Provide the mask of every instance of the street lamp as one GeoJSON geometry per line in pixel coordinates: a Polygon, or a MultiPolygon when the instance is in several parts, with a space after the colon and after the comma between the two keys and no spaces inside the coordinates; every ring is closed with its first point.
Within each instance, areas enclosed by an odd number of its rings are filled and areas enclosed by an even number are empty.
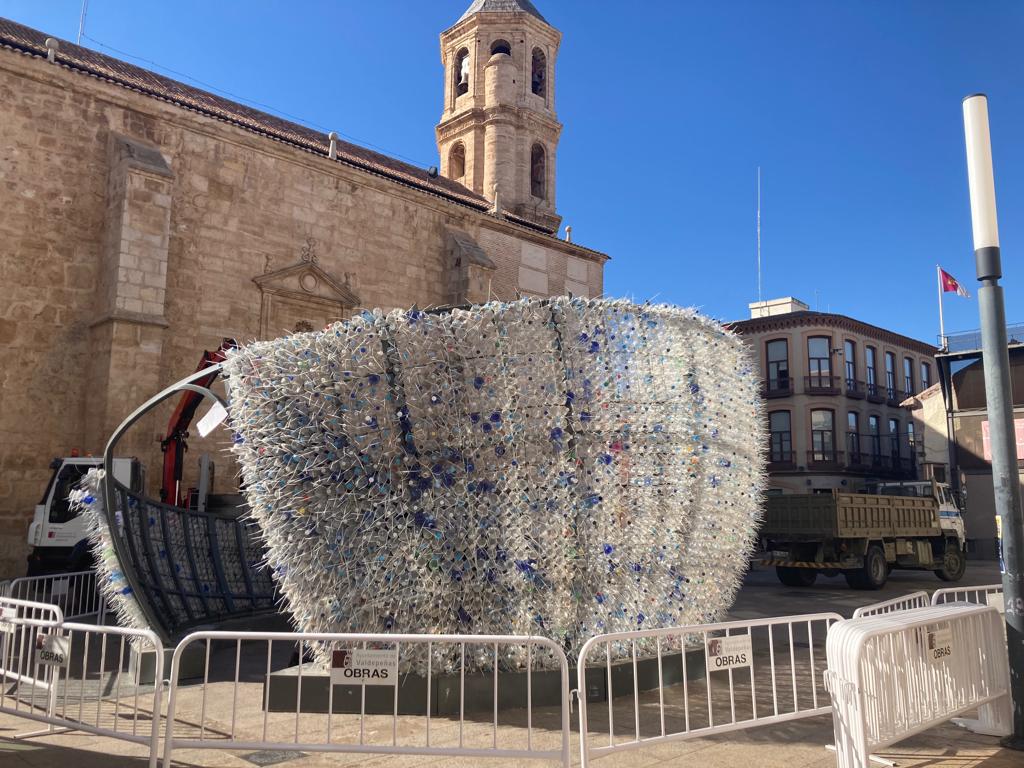
{"type": "Polygon", "coordinates": [[[999,283],[1001,268],[987,102],[985,94],[975,94],[964,99],[963,107],[977,280],[981,283],[978,293],[987,410],[990,429],[995,508],[1001,522],[1002,573],[1010,673],[1010,686],[1013,703],[1013,733],[1003,741],[1005,746],[1024,750],[1024,521],[1022,517],[1003,292],[999,283]]]}

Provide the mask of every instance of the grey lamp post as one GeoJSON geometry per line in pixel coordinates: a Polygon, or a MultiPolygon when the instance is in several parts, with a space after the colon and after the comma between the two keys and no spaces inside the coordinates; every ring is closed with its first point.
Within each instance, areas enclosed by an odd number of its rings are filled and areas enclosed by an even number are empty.
{"type": "Polygon", "coordinates": [[[1005,746],[1024,750],[1024,516],[1021,504],[1003,293],[1000,285],[1001,267],[988,115],[987,97],[981,93],[964,98],[963,107],[977,280],[981,283],[978,293],[987,410],[990,429],[995,508],[1001,519],[1005,615],[1013,707],[1013,733],[1003,741],[1005,746]]]}

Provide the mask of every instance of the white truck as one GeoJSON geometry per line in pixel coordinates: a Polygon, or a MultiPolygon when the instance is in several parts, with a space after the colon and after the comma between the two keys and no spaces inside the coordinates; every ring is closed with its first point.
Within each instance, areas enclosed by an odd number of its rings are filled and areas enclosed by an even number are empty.
{"type": "MultiPolygon", "coordinates": [[[[102,460],[98,458],[72,456],[54,459],[49,466],[53,471],[40,503],[36,505],[33,518],[28,531],[28,544],[32,548],[28,560],[27,576],[86,570],[92,566],[91,554],[88,547],[84,522],[71,506],[68,497],[89,470],[101,468],[102,460]]],[[[144,473],[141,465],[136,459],[115,458],[113,470],[114,476],[123,484],[137,492],[144,487],[144,473]]]]}

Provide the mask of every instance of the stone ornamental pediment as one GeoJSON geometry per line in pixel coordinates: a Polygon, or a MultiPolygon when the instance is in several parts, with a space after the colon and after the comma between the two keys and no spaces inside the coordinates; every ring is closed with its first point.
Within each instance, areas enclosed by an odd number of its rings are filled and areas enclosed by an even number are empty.
{"type": "Polygon", "coordinates": [[[252,278],[262,292],[285,296],[298,300],[318,299],[338,303],[349,308],[360,306],[360,299],[352,290],[334,278],[313,261],[302,260],[296,264],[252,278]]]}
{"type": "Polygon", "coordinates": [[[315,240],[309,238],[303,247],[299,261],[289,266],[254,277],[253,282],[258,286],[261,296],[260,321],[260,339],[272,338],[282,334],[314,330],[349,316],[353,310],[361,305],[360,299],[347,284],[340,282],[319,266],[315,240]]]}

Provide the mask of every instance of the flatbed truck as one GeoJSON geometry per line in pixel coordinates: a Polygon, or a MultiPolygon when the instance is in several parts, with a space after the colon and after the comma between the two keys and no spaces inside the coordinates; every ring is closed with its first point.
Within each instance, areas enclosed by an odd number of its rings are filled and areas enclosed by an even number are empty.
{"type": "Polygon", "coordinates": [[[878,484],[863,494],[834,491],[830,493],[776,495],[767,497],[761,544],[765,556],[761,564],[774,566],[779,580],[787,586],[810,586],[820,573],[829,576],[842,574],[851,588],[869,590],[881,589],[893,569],[931,570],[943,581],[959,581],[966,569],[964,524],[958,507],[948,486],[932,481],[878,484]]]}

